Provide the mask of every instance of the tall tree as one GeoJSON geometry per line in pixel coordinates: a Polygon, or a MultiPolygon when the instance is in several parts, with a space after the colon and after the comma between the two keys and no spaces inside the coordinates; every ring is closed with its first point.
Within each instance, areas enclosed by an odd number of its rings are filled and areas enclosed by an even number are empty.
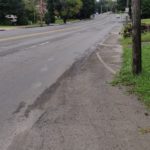
{"type": "Polygon", "coordinates": [[[58,0],[56,4],[55,2],[56,15],[57,13],[64,21],[65,24],[67,20],[67,19],[72,18],[79,13],[80,10],[82,6],[82,1],[80,0],[58,0]]]}
{"type": "Polygon", "coordinates": [[[34,22],[32,23],[36,23],[37,22],[38,14],[37,6],[38,2],[37,0],[24,0],[25,4],[25,9],[28,20],[29,21],[34,22]]]}
{"type": "Polygon", "coordinates": [[[47,12],[45,18],[46,16],[46,23],[48,24],[56,22],[55,21],[55,13],[54,0],[47,0],[47,12]]]}
{"type": "Polygon", "coordinates": [[[11,8],[9,8],[10,6],[9,5],[9,1],[7,0],[0,0],[0,24],[6,24],[7,22],[6,18],[4,17],[8,14],[8,10],[11,8]]]}
{"type": "Polygon", "coordinates": [[[19,24],[27,24],[27,17],[25,11],[25,4],[23,0],[0,0],[0,18],[2,21],[0,22],[4,23],[6,22],[8,23],[5,17],[7,15],[11,15],[9,14],[16,15],[18,17],[17,22],[19,24]]]}
{"type": "Polygon", "coordinates": [[[118,10],[125,11],[126,6],[126,2],[128,1],[124,0],[117,0],[118,6],[118,10]]]}
{"type": "Polygon", "coordinates": [[[96,1],[94,0],[82,0],[83,4],[83,6],[80,12],[80,15],[81,19],[91,18],[89,17],[95,13],[95,7],[96,1]]]}
{"type": "Polygon", "coordinates": [[[42,25],[43,27],[43,23],[44,19],[47,9],[46,8],[46,4],[45,0],[39,0],[38,9],[40,20],[41,27],[42,25]]]}
{"type": "Polygon", "coordinates": [[[140,1],[142,2],[142,9],[141,7],[142,11],[142,18],[150,18],[150,0],[144,0],[140,1]]]}

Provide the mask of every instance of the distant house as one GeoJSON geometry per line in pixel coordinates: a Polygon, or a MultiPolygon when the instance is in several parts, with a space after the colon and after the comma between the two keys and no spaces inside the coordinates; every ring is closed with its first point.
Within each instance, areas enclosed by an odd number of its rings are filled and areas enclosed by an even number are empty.
{"type": "Polygon", "coordinates": [[[6,15],[5,17],[10,20],[11,23],[14,24],[17,22],[17,17],[18,16],[14,15],[10,14],[12,15],[6,15]]]}

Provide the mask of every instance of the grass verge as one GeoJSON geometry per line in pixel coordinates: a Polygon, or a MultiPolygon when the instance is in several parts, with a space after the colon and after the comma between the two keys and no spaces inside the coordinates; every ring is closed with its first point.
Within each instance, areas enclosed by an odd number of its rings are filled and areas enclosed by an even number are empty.
{"type": "MultiPolygon", "coordinates": [[[[40,24],[35,24],[31,25],[27,25],[15,26],[9,26],[5,25],[7,26],[3,25],[0,25],[0,30],[11,30],[21,28],[31,28],[40,27],[40,24]]],[[[45,24],[42,26],[47,26],[45,24]]]]}
{"type": "MultiPolygon", "coordinates": [[[[55,24],[64,24],[63,20],[61,19],[56,19],[55,24]]],[[[74,22],[81,21],[79,19],[68,19],[67,22],[74,22]]]]}
{"type": "Polygon", "coordinates": [[[16,26],[1,26],[0,24],[0,30],[9,30],[16,29],[16,26]]]}
{"type": "MultiPolygon", "coordinates": [[[[36,23],[38,24],[29,25],[19,26],[9,26],[5,25],[7,26],[3,25],[0,25],[0,30],[10,30],[20,28],[31,28],[40,27],[40,23],[36,23]]],[[[64,24],[63,20],[61,19],[57,19],[55,23],[56,24],[64,24]]],[[[81,20],[78,19],[68,19],[67,22],[77,22],[81,20]]],[[[45,24],[43,24],[43,26],[48,26],[45,24]]]]}
{"type": "Polygon", "coordinates": [[[127,86],[129,90],[130,93],[133,93],[139,96],[139,97],[146,105],[150,107],[150,42],[150,33],[147,33],[142,35],[142,41],[148,43],[143,43],[142,46],[142,56],[143,70],[142,74],[138,76],[134,76],[132,73],[132,53],[131,42],[131,38],[122,39],[121,42],[123,46],[124,51],[123,56],[123,62],[122,67],[120,71],[115,78],[113,82],[113,85],[118,85],[118,84],[127,86]]]}
{"type": "Polygon", "coordinates": [[[142,19],[142,23],[144,23],[150,25],[150,19],[142,19]]]}

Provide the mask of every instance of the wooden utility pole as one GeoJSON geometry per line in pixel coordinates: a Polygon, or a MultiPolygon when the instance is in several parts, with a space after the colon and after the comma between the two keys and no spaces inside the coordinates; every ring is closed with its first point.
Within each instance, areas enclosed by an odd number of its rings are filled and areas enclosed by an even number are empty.
{"type": "Polygon", "coordinates": [[[133,69],[133,74],[136,75],[140,74],[142,71],[142,66],[141,51],[141,0],[132,0],[132,21],[133,29],[132,33],[133,45],[133,64],[132,71],[133,69]]]}

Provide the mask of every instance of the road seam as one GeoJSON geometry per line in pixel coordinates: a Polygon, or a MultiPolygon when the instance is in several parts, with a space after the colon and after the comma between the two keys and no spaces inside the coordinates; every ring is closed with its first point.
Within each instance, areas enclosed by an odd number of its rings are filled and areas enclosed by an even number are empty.
{"type": "Polygon", "coordinates": [[[78,27],[73,27],[69,28],[61,29],[45,32],[42,32],[30,34],[17,36],[13,37],[4,38],[0,39],[0,42],[8,41],[12,40],[16,40],[30,37],[34,37],[39,35],[43,35],[51,33],[59,32],[68,31],[75,29],[76,30],[80,28],[78,27]]]}
{"type": "Polygon", "coordinates": [[[109,44],[100,44],[100,46],[111,47],[115,46],[116,47],[121,48],[123,47],[119,45],[109,44]]]}
{"type": "Polygon", "coordinates": [[[45,42],[38,45],[42,46],[48,44],[50,42],[45,42]]]}
{"type": "MultiPolygon", "coordinates": [[[[60,29],[48,31],[46,32],[41,32],[35,33],[24,35],[20,35],[12,37],[4,38],[0,38],[0,42],[3,42],[8,41],[21,39],[30,37],[34,37],[40,35],[44,35],[50,33],[60,32],[74,30],[75,28],[75,30],[84,28],[84,27],[88,25],[82,25],[84,26],[73,27],[60,29]]],[[[100,23],[95,22],[97,23],[93,23],[92,25],[95,25],[100,23]]],[[[104,23],[100,25],[103,25],[107,22],[104,23]]],[[[87,22],[86,24],[88,24],[87,22]]]]}
{"type": "Polygon", "coordinates": [[[108,71],[115,75],[116,73],[117,72],[113,69],[108,65],[107,65],[100,55],[98,51],[96,54],[98,59],[104,66],[108,71]]]}

